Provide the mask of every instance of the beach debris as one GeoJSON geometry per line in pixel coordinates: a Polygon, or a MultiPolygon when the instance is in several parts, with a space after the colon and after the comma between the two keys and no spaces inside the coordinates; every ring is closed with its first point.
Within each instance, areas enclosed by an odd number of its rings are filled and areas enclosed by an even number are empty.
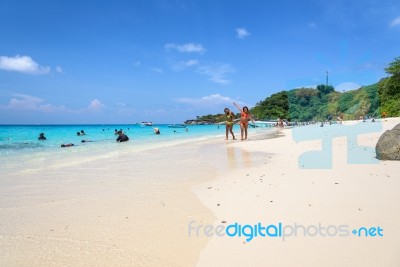
{"type": "Polygon", "coordinates": [[[308,204],[309,208],[311,205],[312,204],[308,204]]]}
{"type": "Polygon", "coordinates": [[[337,182],[335,182],[335,185],[340,184],[337,182]]]}
{"type": "Polygon", "coordinates": [[[272,199],[271,201],[270,199],[270,203],[273,203],[272,199]]]}
{"type": "Polygon", "coordinates": [[[360,208],[357,209],[360,211],[362,211],[362,209],[360,208]]]}
{"type": "Polygon", "coordinates": [[[223,220],[220,222],[225,224],[226,222],[227,221],[223,220]]]}
{"type": "Polygon", "coordinates": [[[249,174],[246,174],[246,176],[249,176],[249,174]]]}
{"type": "Polygon", "coordinates": [[[219,202],[217,205],[218,206],[220,206],[219,202]]]}
{"type": "Polygon", "coordinates": [[[206,188],[208,189],[212,189],[211,185],[210,187],[206,188]]]}

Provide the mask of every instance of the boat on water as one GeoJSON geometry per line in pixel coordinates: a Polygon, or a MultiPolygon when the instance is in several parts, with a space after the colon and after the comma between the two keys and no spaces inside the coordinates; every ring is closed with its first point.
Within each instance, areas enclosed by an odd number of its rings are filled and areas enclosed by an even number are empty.
{"type": "Polygon", "coordinates": [[[168,125],[169,128],[186,128],[186,125],[184,124],[171,124],[173,125],[168,125]]]}
{"type": "Polygon", "coordinates": [[[140,125],[143,126],[153,126],[153,123],[151,122],[141,122],[140,125]]]}

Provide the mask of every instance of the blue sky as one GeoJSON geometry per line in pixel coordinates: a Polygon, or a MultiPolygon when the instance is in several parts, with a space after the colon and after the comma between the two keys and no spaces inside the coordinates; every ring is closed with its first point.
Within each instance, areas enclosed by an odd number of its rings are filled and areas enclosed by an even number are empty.
{"type": "Polygon", "coordinates": [[[325,83],[326,71],[329,71],[329,83],[341,91],[374,83],[385,76],[384,67],[396,57],[400,56],[400,2],[392,0],[332,1],[288,1],[178,0],[86,1],[37,1],[0,0],[0,124],[127,123],[150,121],[157,123],[178,123],[197,116],[222,112],[225,106],[233,108],[232,101],[251,106],[280,90],[325,83]]]}

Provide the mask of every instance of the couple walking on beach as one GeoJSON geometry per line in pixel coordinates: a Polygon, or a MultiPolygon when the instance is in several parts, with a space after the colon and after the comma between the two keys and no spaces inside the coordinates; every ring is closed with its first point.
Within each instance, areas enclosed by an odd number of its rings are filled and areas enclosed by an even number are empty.
{"type": "MultiPolygon", "coordinates": [[[[247,106],[244,106],[242,109],[238,104],[234,103],[233,103],[237,108],[241,114],[240,122],[241,136],[241,140],[246,140],[247,138],[247,132],[249,121],[250,120],[255,124],[247,106]]],[[[231,133],[233,139],[235,139],[235,137],[233,131],[234,117],[234,113],[227,108],[224,109],[224,110],[226,117],[226,140],[228,140],[229,133],[231,133]]]]}

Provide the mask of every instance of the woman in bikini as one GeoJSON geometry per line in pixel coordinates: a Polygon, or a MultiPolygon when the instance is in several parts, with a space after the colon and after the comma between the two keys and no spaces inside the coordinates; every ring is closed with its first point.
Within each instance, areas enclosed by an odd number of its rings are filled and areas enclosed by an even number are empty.
{"type": "Polygon", "coordinates": [[[248,121],[250,120],[255,124],[253,119],[252,116],[251,116],[247,106],[244,106],[243,109],[237,104],[235,103],[233,103],[238,109],[240,111],[241,115],[240,123],[241,133],[241,140],[246,140],[247,138],[248,121]]]}
{"type": "Polygon", "coordinates": [[[226,109],[225,107],[224,112],[226,116],[226,140],[228,140],[228,136],[230,132],[232,136],[234,140],[235,138],[232,128],[233,130],[233,123],[234,113],[227,108],[226,109]]]}

